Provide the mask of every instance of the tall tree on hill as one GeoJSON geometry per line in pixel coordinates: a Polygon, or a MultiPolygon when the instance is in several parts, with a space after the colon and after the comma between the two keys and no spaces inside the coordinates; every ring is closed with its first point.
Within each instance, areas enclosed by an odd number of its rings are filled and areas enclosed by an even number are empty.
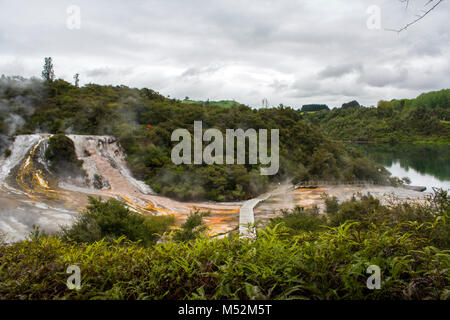
{"type": "Polygon", "coordinates": [[[74,85],[77,87],[79,87],[79,75],[77,72],[73,77],[74,81],[74,85]]]}
{"type": "Polygon", "coordinates": [[[53,66],[52,59],[51,57],[46,57],[45,60],[42,73],[42,77],[45,81],[49,82],[53,82],[55,78],[53,66]]]}

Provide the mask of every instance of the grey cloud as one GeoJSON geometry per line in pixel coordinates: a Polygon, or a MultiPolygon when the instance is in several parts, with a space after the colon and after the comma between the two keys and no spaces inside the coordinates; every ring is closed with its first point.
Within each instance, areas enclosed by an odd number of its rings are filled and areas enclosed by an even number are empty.
{"type": "Polygon", "coordinates": [[[100,77],[104,76],[109,75],[113,72],[112,71],[110,68],[96,68],[94,69],[88,70],[86,73],[87,76],[92,77],[100,77]]]}
{"type": "Polygon", "coordinates": [[[180,77],[196,77],[205,75],[209,75],[213,74],[222,68],[222,66],[216,65],[209,65],[211,66],[203,67],[193,67],[189,68],[182,73],[180,77]]]}
{"type": "Polygon", "coordinates": [[[105,78],[115,76],[121,76],[121,77],[129,75],[133,73],[134,72],[134,68],[121,67],[110,68],[112,67],[99,67],[97,68],[89,69],[84,71],[84,74],[89,77],[94,78],[105,78]]]}
{"type": "Polygon", "coordinates": [[[288,89],[289,88],[289,84],[288,82],[276,79],[274,79],[270,86],[276,91],[284,91],[288,89]]]}
{"type": "Polygon", "coordinates": [[[126,1],[75,1],[81,7],[81,30],[70,30],[65,27],[69,2],[45,0],[38,3],[18,0],[2,3],[0,33],[0,73],[39,76],[44,56],[53,56],[57,76],[65,76],[68,82],[74,73],[80,73],[82,83],[122,84],[139,87],[146,86],[173,97],[183,98],[187,95],[199,99],[232,99],[258,107],[262,98],[267,98],[272,104],[299,105],[312,101],[338,105],[352,97],[366,105],[376,104],[377,100],[416,96],[424,90],[439,89],[450,85],[450,73],[446,72],[450,58],[449,3],[445,2],[441,8],[415,26],[400,35],[382,30],[368,30],[366,26],[366,9],[374,3],[382,9],[382,28],[394,27],[407,21],[415,15],[413,10],[406,12],[400,2],[389,0],[327,0],[305,1],[218,0],[126,1]]]}
{"type": "Polygon", "coordinates": [[[383,87],[391,85],[394,85],[398,83],[403,83],[408,76],[408,70],[405,68],[398,68],[376,67],[372,67],[367,70],[364,70],[360,77],[360,81],[361,81],[371,86],[378,87],[383,87]]]}
{"type": "Polygon", "coordinates": [[[341,64],[343,65],[330,66],[326,67],[326,68],[319,72],[318,76],[323,79],[328,78],[338,78],[350,73],[359,72],[361,72],[363,67],[359,64],[341,64]]]}
{"type": "Polygon", "coordinates": [[[423,40],[415,42],[416,43],[412,44],[410,52],[415,55],[418,56],[438,56],[442,55],[442,48],[438,46],[435,46],[432,42],[428,41],[424,38],[423,40]]]}

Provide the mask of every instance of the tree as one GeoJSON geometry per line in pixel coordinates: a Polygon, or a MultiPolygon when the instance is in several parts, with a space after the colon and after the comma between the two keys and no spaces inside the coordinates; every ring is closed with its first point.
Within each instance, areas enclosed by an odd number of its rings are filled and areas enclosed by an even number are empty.
{"type": "Polygon", "coordinates": [[[77,72],[73,77],[74,81],[74,85],[77,87],[79,87],[79,75],[77,72]]]}
{"type": "Polygon", "coordinates": [[[109,241],[124,236],[132,241],[136,241],[140,240],[142,245],[149,246],[155,244],[162,234],[167,231],[174,223],[174,216],[145,216],[132,212],[121,202],[115,199],[102,200],[89,197],[89,204],[86,208],[85,212],[79,215],[72,226],[62,228],[62,235],[63,239],[70,240],[80,243],[91,243],[100,240],[104,238],[109,241]]]}
{"type": "Polygon", "coordinates": [[[42,77],[45,81],[49,82],[53,82],[55,78],[53,66],[52,59],[51,57],[47,57],[44,59],[45,61],[42,73],[42,77]]]}
{"type": "Polygon", "coordinates": [[[207,231],[208,227],[204,224],[203,217],[211,215],[209,212],[202,212],[196,211],[190,213],[185,223],[182,224],[181,229],[176,231],[173,239],[176,241],[185,241],[194,240],[199,237],[205,232],[207,231]]]}
{"type": "Polygon", "coordinates": [[[310,104],[306,105],[303,105],[301,111],[302,112],[311,112],[325,110],[329,110],[329,108],[327,105],[323,104],[310,104]]]}
{"type": "Polygon", "coordinates": [[[342,104],[342,109],[356,108],[360,107],[360,104],[355,100],[352,101],[347,103],[342,104]]]}

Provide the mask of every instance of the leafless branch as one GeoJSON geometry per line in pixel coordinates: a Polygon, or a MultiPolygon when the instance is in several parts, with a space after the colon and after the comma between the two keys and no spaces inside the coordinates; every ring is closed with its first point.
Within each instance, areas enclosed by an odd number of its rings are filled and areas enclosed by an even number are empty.
{"type": "Polygon", "coordinates": [[[400,0],[400,2],[405,3],[406,3],[405,8],[405,10],[407,10],[409,6],[409,0],[400,0]]]}
{"type": "MultiPolygon", "coordinates": [[[[421,14],[417,14],[416,16],[417,18],[404,26],[401,28],[396,30],[394,29],[385,29],[388,31],[393,31],[399,33],[405,30],[425,17],[439,5],[445,0],[428,0],[424,7],[428,7],[430,4],[434,3],[432,6],[427,9],[423,10],[421,14]]],[[[408,8],[409,4],[409,0],[400,0],[400,2],[405,3],[406,10],[408,8]]]]}

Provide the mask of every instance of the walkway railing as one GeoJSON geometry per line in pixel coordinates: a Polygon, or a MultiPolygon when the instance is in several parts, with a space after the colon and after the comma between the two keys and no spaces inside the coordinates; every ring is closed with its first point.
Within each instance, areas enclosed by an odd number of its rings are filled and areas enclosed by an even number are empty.
{"type": "Polygon", "coordinates": [[[296,188],[305,187],[327,186],[340,185],[374,185],[379,184],[372,180],[364,180],[342,181],[338,181],[316,180],[310,180],[308,181],[304,181],[300,182],[295,185],[296,188]]]}

